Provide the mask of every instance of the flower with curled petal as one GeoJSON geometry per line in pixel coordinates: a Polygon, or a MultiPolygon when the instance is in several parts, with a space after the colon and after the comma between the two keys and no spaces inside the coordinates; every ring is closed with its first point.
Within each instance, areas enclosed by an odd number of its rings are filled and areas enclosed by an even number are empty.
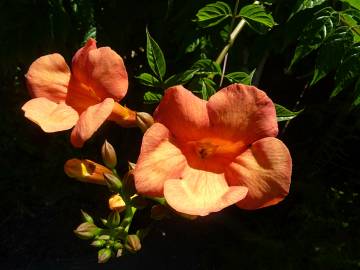
{"type": "Polygon", "coordinates": [[[150,196],[164,196],[169,205],[177,211],[191,215],[206,215],[212,212],[216,212],[232,204],[245,209],[255,209],[277,204],[288,194],[291,180],[292,163],[290,154],[287,148],[280,140],[276,139],[278,129],[274,104],[266,94],[255,87],[238,84],[233,84],[217,92],[207,101],[200,99],[181,86],[172,87],[166,91],[164,96],[154,114],[155,124],[150,127],[144,135],[140,155],[134,171],[135,182],[138,193],[150,196]]]}
{"type": "Polygon", "coordinates": [[[62,56],[56,53],[40,57],[32,63],[26,75],[28,89],[33,98],[22,107],[26,117],[40,126],[46,132],[56,132],[70,129],[74,127],[71,134],[71,142],[76,147],[82,147],[85,141],[89,139],[105,120],[111,120],[123,126],[136,126],[136,113],[117,103],[127,94],[128,82],[128,76],[122,58],[114,51],[108,47],[97,48],[95,39],[89,39],[84,47],[78,50],[72,60],[72,71],[68,66],[62,56]]]}

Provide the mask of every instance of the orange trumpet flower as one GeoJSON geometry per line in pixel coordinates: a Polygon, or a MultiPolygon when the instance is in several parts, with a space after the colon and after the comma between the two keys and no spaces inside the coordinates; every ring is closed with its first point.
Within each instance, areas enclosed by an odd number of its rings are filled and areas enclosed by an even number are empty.
{"type": "Polygon", "coordinates": [[[62,56],[58,53],[43,56],[34,61],[30,67],[26,76],[28,89],[33,98],[22,107],[26,117],[40,126],[46,132],[56,132],[70,129],[74,127],[71,134],[71,142],[76,147],[82,147],[85,141],[89,139],[105,120],[111,120],[123,126],[127,127],[136,125],[136,113],[117,103],[126,95],[128,86],[128,76],[122,58],[115,52],[108,47],[97,48],[95,39],[89,39],[84,47],[78,50],[72,60],[72,71],[68,66],[62,56]]]}
{"type": "Polygon", "coordinates": [[[140,154],[134,172],[136,188],[140,194],[151,196],[164,196],[169,205],[177,211],[191,215],[206,215],[212,212],[216,212],[232,204],[245,209],[255,209],[273,205],[279,202],[288,194],[291,180],[292,163],[290,154],[286,146],[279,140],[274,137],[278,134],[278,129],[274,104],[264,92],[255,87],[238,84],[233,84],[217,92],[207,101],[200,99],[180,85],[166,90],[164,97],[154,113],[155,124],[148,129],[144,136],[140,154]]]}

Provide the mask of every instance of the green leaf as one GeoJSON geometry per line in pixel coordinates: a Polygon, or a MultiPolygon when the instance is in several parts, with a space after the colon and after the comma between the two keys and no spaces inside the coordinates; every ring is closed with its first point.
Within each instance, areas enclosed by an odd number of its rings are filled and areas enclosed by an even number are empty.
{"type": "Polygon", "coordinates": [[[198,69],[192,70],[192,69],[181,73],[173,75],[164,82],[164,88],[167,88],[171,86],[182,84],[184,84],[191,80],[194,76],[199,70],[198,69]]]}
{"type": "Polygon", "coordinates": [[[248,85],[251,85],[252,79],[255,72],[255,70],[253,70],[250,74],[244,73],[246,72],[236,72],[230,73],[224,76],[229,80],[229,82],[234,83],[240,83],[248,85]]]}
{"type": "Polygon", "coordinates": [[[360,1],[358,0],[342,0],[340,1],[345,2],[347,3],[353,7],[359,10],[360,10],[360,1]]]}
{"type": "Polygon", "coordinates": [[[218,24],[224,20],[231,17],[232,15],[232,11],[228,4],[223,2],[218,1],[218,2],[206,5],[206,6],[200,9],[196,15],[197,19],[196,20],[199,26],[205,28],[214,26],[218,24]]]}
{"type": "Polygon", "coordinates": [[[291,62],[289,69],[291,69],[293,65],[316,49],[320,47],[323,42],[333,30],[338,19],[337,13],[331,8],[326,8],[316,13],[314,18],[308,23],[304,30],[299,39],[299,45],[295,48],[295,53],[291,62]]]}
{"type": "Polygon", "coordinates": [[[360,43],[347,51],[341,62],[341,64],[337,71],[335,75],[335,88],[333,92],[331,94],[331,98],[335,97],[337,95],[343,90],[351,83],[357,78],[360,76],[360,43]]]}
{"type": "Polygon", "coordinates": [[[303,110],[298,111],[294,112],[278,104],[275,104],[276,113],[278,122],[291,120],[301,113],[303,110]]]}
{"type": "Polygon", "coordinates": [[[143,85],[154,87],[158,87],[160,85],[160,81],[155,77],[152,75],[148,73],[143,73],[136,77],[135,78],[139,80],[139,82],[143,85]]]}
{"type": "Polygon", "coordinates": [[[360,42],[360,11],[358,10],[353,9],[349,9],[340,13],[340,18],[342,22],[350,27],[353,35],[353,39],[354,43],[356,43],[360,42]]]}
{"type": "Polygon", "coordinates": [[[162,94],[156,92],[148,91],[144,94],[143,101],[144,99],[144,103],[148,104],[152,104],[159,103],[162,97],[162,94]]]}
{"type": "Polygon", "coordinates": [[[200,78],[199,82],[201,86],[201,91],[202,99],[207,100],[214,94],[216,93],[216,83],[210,79],[208,78],[200,78]]]}
{"type": "Polygon", "coordinates": [[[314,7],[320,5],[326,1],[328,0],[298,0],[295,6],[294,10],[291,14],[289,18],[289,19],[291,18],[297,13],[304,10],[313,8],[314,7]]]}
{"type": "Polygon", "coordinates": [[[153,39],[148,31],[148,29],[146,29],[147,43],[147,47],[146,51],[147,59],[149,65],[151,69],[154,73],[159,79],[161,82],[166,72],[166,64],[165,60],[164,55],[161,49],[154,39],[153,39]]]}
{"type": "Polygon", "coordinates": [[[355,90],[354,95],[355,99],[352,104],[353,107],[356,107],[360,105],[360,78],[359,78],[355,86],[355,90]]]}
{"type": "Polygon", "coordinates": [[[198,70],[197,74],[203,75],[212,74],[221,74],[221,69],[220,65],[213,61],[209,59],[200,59],[193,64],[191,68],[193,70],[197,69],[198,70]]]}
{"type": "Polygon", "coordinates": [[[84,45],[87,41],[87,40],[91,38],[96,39],[97,31],[96,27],[92,27],[85,33],[84,37],[83,42],[84,45]]]}
{"type": "Polygon", "coordinates": [[[310,84],[311,86],[317,83],[321,79],[327,75],[330,71],[337,68],[341,61],[343,55],[347,48],[352,44],[353,38],[351,31],[349,27],[344,26],[338,28],[330,34],[330,36],[326,39],[324,43],[320,48],[316,61],[315,67],[315,71],[312,80],[310,84]]]}
{"type": "Polygon", "coordinates": [[[263,25],[269,28],[271,28],[276,24],[271,14],[268,14],[263,6],[254,4],[250,4],[252,5],[247,5],[243,7],[240,11],[239,15],[246,20],[249,25],[255,27],[255,29],[259,27],[256,27],[256,23],[262,24],[263,25]]]}

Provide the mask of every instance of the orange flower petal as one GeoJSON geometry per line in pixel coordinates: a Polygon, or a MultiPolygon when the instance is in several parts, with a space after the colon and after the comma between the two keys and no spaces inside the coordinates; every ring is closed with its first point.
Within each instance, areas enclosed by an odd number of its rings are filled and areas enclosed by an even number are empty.
{"type": "Polygon", "coordinates": [[[209,131],[209,121],[206,106],[206,101],[200,99],[182,86],[176,86],[166,90],[164,96],[154,114],[154,117],[156,121],[161,123],[168,127],[174,135],[182,140],[195,140],[207,135],[209,131]]]}
{"type": "Polygon", "coordinates": [[[238,141],[242,141],[246,144],[249,144],[259,139],[266,137],[274,137],[277,135],[278,131],[275,108],[273,103],[264,92],[252,86],[248,86],[240,84],[233,84],[219,91],[210,98],[207,105],[210,121],[213,128],[218,133],[220,137],[238,141]]]}
{"type": "Polygon", "coordinates": [[[124,63],[121,57],[109,47],[102,47],[96,50],[96,40],[90,39],[83,48],[80,49],[74,56],[72,64],[74,76],[81,82],[85,84],[95,92],[97,96],[103,99],[110,96],[116,100],[120,100],[126,95],[128,86],[128,77],[124,63]]]}
{"type": "Polygon", "coordinates": [[[182,173],[183,170],[186,165],[186,161],[184,156],[180,150],[170,141],[169,131],[166,127],[159,123],[155,123],[145,132],[140,154],[134,171],[135,183],[137,191],[141,194],[152,196],[163,196],[163,187],[164,183],[167,179],[179,177],[182,173]]]}
{"type": "Polygon", "coordinates": [[[26,75],[28,89],[33,97],[43,97],[55,102],[65,101],[66,96],[67,92],[67,88],[70,78],[70,70],[65,61],[63,57],[59,54],[55,53],[55,54],[46,55],[39,58],[32,63],[26,75]]]}
{"type": "Polygon", "coordinates": [[[81,114],[78,122],[75,127],[72,131],[71,136],[71,143],[76,147],[82,147],[85,141],[89,139],[94,133],[104,122],[108,118],[111,113],[114,106],[114,100],[111,98],[106,98],[103,102],[89,107],[81,114]]]}
{"type": "Polygon", "coordinates": [[[197,170],[188,167],[184,173],[182,179],[171,179],[165,182],[164,189],[165,198],[168,204],[177,211],[185,214],[205,216],[212,212],[217,212],[243,199],[246,195],[248,190],[247,187],[241,186],[235,186],[229,187],[225,179],[224,174],[218,174],[206,171],[197,170]]]}
{"type": "Polygon", "coordinates": [[[231,186],[236,185],[247,186],[249,190],[248,194],[245,199],[236,204],[241,208],[248,209],[256,209],[276,204],[282,200],[288,194],[290,186],[292,163],[290,154],[286,146],[280,140],[271,137],[267,137],[257,141],[246,151],[236,158],[225,172],[225,176],[228,182],[231,186]]]}
{"type": "Polygon", "coordinates": [[[62,102],[58,104],[43,97],[32,99],[23,105],[22,109],[25,113],[25,117],[37,124],[42,128],[42,130],[49,133],[52,132],[67,130],[73,127],[76,123],[79,117],[77,112],[71,107],[62,102]]]}

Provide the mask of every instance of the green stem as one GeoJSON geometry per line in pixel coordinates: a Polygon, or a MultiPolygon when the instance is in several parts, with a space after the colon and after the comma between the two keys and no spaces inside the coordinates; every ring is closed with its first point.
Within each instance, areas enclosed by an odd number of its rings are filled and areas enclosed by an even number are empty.
{"type": "Polygon", "coordinates": [[[126,212],[125,211],[125,216],[120,225],[120,227],[123,227],[125,232],[128,233],[132,221],[135,213],[137,209],[136,208],[129,205],[127,205],[126,212]]]}
{"type": "MultiPolygon", "coordinates": [[[[244,27],[246,23],[245,19],[241,19],[230,35],[228,42],[222,50],[218,56],[215,62],[219,64],[221,64],[229,50],[232,46],[233,45],[235,40],[244,27]]],[[[260,2],[255,0],[253,4],[259,4],[260,2]]]]}

